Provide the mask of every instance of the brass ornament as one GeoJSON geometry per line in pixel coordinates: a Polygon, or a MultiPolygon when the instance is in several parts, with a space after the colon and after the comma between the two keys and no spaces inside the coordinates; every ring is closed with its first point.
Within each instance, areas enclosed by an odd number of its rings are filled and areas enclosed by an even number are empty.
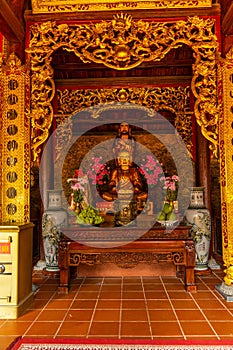
{"type": "Polygon", "coordinates": [[[220,129],[219,137],[220,163],[221,198],[222,232],[222,238],[223,260],[225,268],[224,272],[225,272],[224,282],[228,285],[233,285],[233,184],[232,180],[233,166],[232,158],[233,148],[232,142],[233,138],[233,126],[232,122],[233,118],[233,93],[232,95],[233,87],[233,46],[226,56],[226,58],[220,61],[218,74],[219,88],[219,104],[222,111],[219,116],[219,131],[220,129]]]}
{"type": "Polygon", "coordinates": [[[196,7],[200,8],[205,7],[212,7],[212,0],[153,0],[155,1],[147,0],[128,0],[127,2],[122,0],[117,0],[110,2],[107,0],[90,0],[85,2],[82,0],[73,1],[75,0],[32,0],[32,9],[33,13],[46,13],[57,12],[61,13],[66,12],[78,12],[97,11],[101,11],[118,10],[116,11],[139,9],[153,9],[176,8],[191,8],[196,7]]]}
{"type": "Polygon", "coordinates": [[[33,161],[38,158],[40,151],[40,145],[48,138],[48,131],[51,125],[53,117],[53,111],[51,103],[55,90],[53,78],[53,70],[50,64],[52,53],[61,47],[65,50],[73,52],[85,63],[92,62],[102,64],[112,69],[123,70],[131,69],[145,62],[162,60],[171,49],[178,48],[185,44],[192,48],[194,52],[195,62],[193,66],[193,75],[191,87],[195,98],[195,114],[197,122],[201,127],[203,135],[210,141],[213,154],[218,157],[218,122],[219,107],[217,102],[216,73],[216,64],[218,57],[218,45],[217,38],[214,33],[215,27],[215,20],[210,18],[204,19],[197,17],[189,17],[186,21],[166,22],[147,22],[142,20],[136,21],[126,14],[118,14],[110,21],[103,21],[92,24],[83,24],[70,25],[53,22],[37,23],[30,26],[31,39],[27,51],[31,63],[32,77],[31,115],[32,123],[32,143],[33,161]]]}
{"type": "Polygon", "coordinates": [[[29,196],[30,184],[29,186],[30,176],[30,131],[29,120],[26,116],[29,109],[29,66],[21,66],[21,62],[13,52],[8,58],[6,62],[2,62],[0,66],[0,76],[2,91],[2,108],[1,129],[0,127],[1,153],[0,158],[3,171],[3,175],[1,179],[1,201],[2,223],[25,223],[29,222],[30,213],[29,196]]]}
{"type": "Polygon", "coordinates": [[[154,117],[154,111],[168,110],[175,114],[175,126],[180,135],[185,143],[191,157],[193,153],[192,135],[190,131],[192,128],[192,113],[190,110],[189,87],[157,87],[155,88],[133,88],[109,89],[63,90],[57,90],[58,106],[58,115],[55,115],[58,127],[57,131],[56,158],[59,159],[64,153],[64,149],[66,149],[67,139],[71,141],[72,133],[71,127],[72,119],[67,117],[80,111],[97,105],[97,109],[93,108],[93,110],[89,109],[91,118],[98,118],[105,109],[117,109],[122,108],[117,102],[123,102],[132,104],[132,108],[146,107],[145,112],[150,117],[154,117]],[[153,112],[150,114],[147,109],[149,109],[153,112]],[[108,103],[115,102],[112,106],[108,103]]]}

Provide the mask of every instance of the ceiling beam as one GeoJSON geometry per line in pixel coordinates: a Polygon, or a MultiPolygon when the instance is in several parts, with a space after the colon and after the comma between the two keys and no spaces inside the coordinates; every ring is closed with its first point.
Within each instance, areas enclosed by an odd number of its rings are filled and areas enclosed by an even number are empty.
{"type": "Polygon", "coordinates": [[[1,33],[5,36],[7,40],[11,41],[22,42],[24,39],[25,35],[24,26],[23,24],[15,14],[12,7],[11,6],[7,1],[8,0],[0,0],[0,20],[1,18],[0,25],[0,29],[1,33]]]}
{"type": "Polygon", "coordinates": [[[222,31],[224,35],[232,35],[233,33],[233,3],[231,3],[229,7],[222,20],[222,31]]]}

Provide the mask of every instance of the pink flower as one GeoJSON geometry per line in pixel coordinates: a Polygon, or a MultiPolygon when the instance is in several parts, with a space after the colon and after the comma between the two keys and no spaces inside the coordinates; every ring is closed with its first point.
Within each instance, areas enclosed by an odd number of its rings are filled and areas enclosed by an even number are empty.
{"type": "Polygon", "coordinates": [[[156,185],[158,182],[160,175],[164,174],[163,173],[162,165],[158,162],[156,158],[151,155],[147,155],[145,160],[144,158],[142,162],[140,165],[139,171],[145,179],[148,185],[156,185]]]}
{"type": "Polygon", "coordinates": [[[166,198],[169,200],[176,200],[178,191],[178,183],[180,180],[178,176],[176,175],[171,176],[173,177],[161,177],[160,179],[163,184],[163,187],[166,191],[166,198]]]}
{"type": "Polygon", "coordinates": [[[80,189],[80,184],[78,182],[73,184],[72,183],[71,188],[72,190],[77,191],[80,189]]]}
{"type": "Polygon", "coordinates": [[[102,161],[102,157],[97,157],[93,158],[93,163],[92,167],[87,173],[88,177],[92,180],[92,184],[95,185],[101,185],[105,182],[103,181],[108,181],[110,173],[108,168],[106,164],[102,164],[101,159],[102,161]]]}
{"type": "Polygon", "coordinates": [[[172,180],[179,181],[180,181],[179,177],[177,175],[173,175],[172,178],[172,180]]]}

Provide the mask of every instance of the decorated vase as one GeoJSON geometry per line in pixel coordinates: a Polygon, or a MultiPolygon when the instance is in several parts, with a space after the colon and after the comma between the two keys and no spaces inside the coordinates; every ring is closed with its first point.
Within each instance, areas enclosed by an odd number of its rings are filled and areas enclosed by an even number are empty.
{"type": "Polygon", "coordinates": [[[62,235],[62,227],[67,226],[68,216],[66,210],[62,206],[62,196],[61,198],[62,191],[58,190],[48,190],[48,209],[43,213],[42,220],[42,234],[44,250],[46,266],[46,270],[50,272],[54,272],[59,271],[58,262],[58,251],[59,243],[61,239],[62,235]]]}
{"type": "Polygon", "coordinates": [[[192,226],[191,231],[192,238],[194,242],[195,247],[196,259],[196,263],[195,270],[207,270],[208,268],[209,253],[211,236],[211,218],[209,210],[205,207],[204,202],[204,187],[192,187],[190,195],[190,204],[185,214],[187,224],[189,224],[192,226]]]}

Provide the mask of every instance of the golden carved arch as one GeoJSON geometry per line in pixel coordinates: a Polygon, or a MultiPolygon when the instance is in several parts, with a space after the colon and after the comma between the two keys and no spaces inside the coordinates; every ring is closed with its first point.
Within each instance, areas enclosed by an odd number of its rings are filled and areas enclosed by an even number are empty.
{"type": "Polygon", "coordinates": [[[53,116],[53,109],[51,103],[55,90],[53,78],[53,70],[50,64],[52,59],[52,53],[61,47],[65,50],[74,52],[84,63],[93,62],[102,64],[113,69],[122,70],[131,69],[138,66],[143,62],[160,61],[172,49],[180,47],[185,44],[193,49],[195,61],[191,86],[196,99],[194,109],[197,122],[200,126],[202,133],[210,142],[213,153],[217,157],[218,143],[218,117],[219,109],[217,101],[216,64],[218,57],[218,42],[215,33],[215,20],[210,18],[204,19],[197,17],[189,17],[186,21],[182,20],[171,22],[150,22],[141,20],[135,21],[128,15],[118,14],[110,21],[103,21],[87,24],[59,24],[55,22],[37,23],[30,27],[31,37],[27,51],[31,63],[32,77],[31,115],[32,127],[32,152],[34,161],[38,158],[41,144],[47,139],[53,116]]]}
{"type": "MultiPolygon", "coordinates": [[[[57,132],[56,154],[57,160],[63,154],[66,146],[67,140],[72,138],[72,121],[66,118],[70,116],[96,105],[98,106],[107,104],[106,109],[110,108],[109,103],[115,102],[113,106],[117,105],[116,108],[121,108],[116,104],[123,102],[123,103],[139,105],[146,107],[148,115],[148,110],[154,110],[158,112],[165,110],[172,112],[175,116],[174,125],[185,143],[191,158],[193,153],[192,134],[190,131],[192,128],[192,118],[193,112],[190,111],[190,86],[179,87],[165,87],[143,88],[121,88],[103,89],[67,90],[57,90],[58,105],[57,110],[58,114],[55,116],[58,127],[57,132]]],[[[94,110],[90,114],[92,118],[98,118],[102,111],[100,106],[98,110],[94,110]]],[[[153,117],[155,113],[151,113],[151,117],[153,117]]]]}

